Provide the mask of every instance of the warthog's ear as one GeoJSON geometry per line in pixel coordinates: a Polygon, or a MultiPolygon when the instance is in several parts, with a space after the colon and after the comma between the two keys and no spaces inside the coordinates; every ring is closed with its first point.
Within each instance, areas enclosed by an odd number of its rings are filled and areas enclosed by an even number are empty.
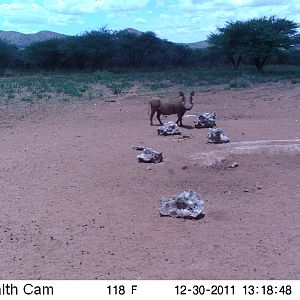
{"type": "Polygon", "coordinates": [[[194,96],[194,91],[192,91],[191,94],[191,96],[194,96]]]}
{"type": "Polygon", "coordinates": [[[182,97],[184,97],[184,95],[180,90],[179,95],[182,97]]]}

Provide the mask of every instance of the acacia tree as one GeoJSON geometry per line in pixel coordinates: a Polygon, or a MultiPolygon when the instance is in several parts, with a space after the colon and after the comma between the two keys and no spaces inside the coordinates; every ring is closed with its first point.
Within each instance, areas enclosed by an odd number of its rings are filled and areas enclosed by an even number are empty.
{"type": "Polygon", "coordinates": [[[53,40],[48,40],[34,43],[27,47],[24,51],[24,59],[25,63],[29,64],[30,66],[45,69],[54,69],[60,67],[60,63],[61,57],[59,47],[63,40],[55,39],[51,39],[53,40]]]}
{"type": "Polygon", "coordinates": [[[148,57],[157,52],[160,51],[162,41],[152,32],[146,32],[138,34],[125,31],[121,31],[117,33],[117,39],[119,51],[118,58],[117,60],[122,61],[125,65],[138,68],[143,65],[148,57]]]}
{"type": "Polygon", "coordinates": [[[246,57],[252,60],[258,71],[261,71],[267,60],[272,56],[280,51],[287,50],[299,43],[299,39],[297,37],[298,24],[292,21],[273,16],[271,17],[255,18],[245,21],[227,22],[226,26],[222,28],[218,28],[218,33],[213,33],[207,38],[210,44],[212,49],[227,55],[230,60],[236,68],[238,67],[242,57],[246,57]]]}
{"type": "Polygon", "coordinates": [[[92,69],[102,69],[109,64],[113,57],[115,52],[115,48],[114,44],[115,40],[114,32],[110,30],[105,27],[103,27],[98,30],[93,30],[89,32],[85,32],[80,38],[80,41],[82,44],[85,55],[85,58],[87,66],[92,69]]]}
{"type": "Polygon", "coordinates": [[[0,39],[0,69],[4,69],[8,67],[14,59],[16,55],[17,50],[16,47],[9,44],[5,41],[0,39]]]}
{"type": "Polygon", "coordinates": [[[228,58],[235,68],[238,68],[243,54],[243,45],[245,44],[244,40],[245,36],[245,28],[244,23],[240,21],[234,22],[227,22],[226,26],[222,28],[218,28],[218,33],[213,33],[208,37],[208,41],[211,46],[210,49],[212,53],[215,53],[216,57],[219,53],[224,54],[228,58]]]}

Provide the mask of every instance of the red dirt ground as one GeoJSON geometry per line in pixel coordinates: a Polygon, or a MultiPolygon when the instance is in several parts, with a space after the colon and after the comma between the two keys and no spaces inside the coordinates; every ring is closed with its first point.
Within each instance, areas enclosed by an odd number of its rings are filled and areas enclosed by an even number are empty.
{"type": "MultiPolygon", "coordinates": [[[[300,85],[287,82],[257,85],[243,90],[226,90],[196,91],[194,108],[187,114],[197,114],[207,111],[216,111],[218,125],[231,140],[230,144],[214,145],[206,143],[207,129],[192,129],[194,117],[186,117],[183,121],[188,126],[180,131],[191,138],[183,139],[178,136],[161,137],[156,134],[156,126],[150,127],[147,113],[150,96],[120,95],[111,103],[98,102],[65,104],[51,108],[40,105],[20,112],[14,107],[2,107],[0,129],[1,144],[0,187],[1,210],[0,229],[0,279],[300,279],[300,203],[299,199],[300,157],[300,85]],[[167,197],[189,189],[197,191],[204,199],[206,216],[198,221],[159,216],[159,201],[161,197],[167,197]],[[163,152],[165,163],[150,165],[136,162],[139,151],[131,149],[131,145],[143,145],[163,152]],[[256,147],[257,143],[243,144],[236,142],[268,140],[256,147]],[[210,157],[215,149],[213,157],[222,162],[204,161],[202,157],[210,157]],[[237,162],[239,167],[230,168],[232,162],[237,162]],[[270,140],[286,140],[279,143],[270,140]]],[[[176,116],[169,116],[166,120],[176,120],[176,116]]]]}

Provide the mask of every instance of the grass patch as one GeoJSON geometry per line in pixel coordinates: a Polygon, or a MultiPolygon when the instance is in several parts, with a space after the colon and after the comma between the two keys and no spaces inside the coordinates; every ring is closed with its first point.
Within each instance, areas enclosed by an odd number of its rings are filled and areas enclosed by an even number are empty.
{"type": "Polygon", "coordinates": [[[122,91],[120,86],[116,85],[112,85],[111,89],[114,95],[115,94],[116,95],[121,93],[122,91]]]}
{"type": "Polygon", "coordinates": [[[245,77],[239,77],[236,79],[231,80],[229,83],[229,88],[244,88],[248,87],[252,85],[252,81],[247,76],[245,77]]]}
{"type": "Polygon", "coordinates": [[[7,96],[8,99],[11,100],[15,98],[15,97],[14,93],[9,93],[7,96]]]}
{"type": "Polygon", "coordinates": [[[29,103],[33,103],[33,97],[31,96],[24,96],[26,97],[22,97],[21,100],[23,102],[29,103]]]}
{"type": "Polygon", "coordinates": [[[146,87],[152,90],[155,90],[167,88],[173,85],[169,83],[160,82],[156,82],[154,83],[149,83],[145,84],[146,87]]]}
{"type": "Polygon", "coordinates": [[[24,102],[31,102],[35,99],[40,101],[45,100],[49,100],[49,93],[54,98],[66,99],[65,101],[71,101],[73,97],[80,98],[87,92],[94,95],[100,93],[99,97],[104,96],[101,90],[101,86],[105,86],[111,90],[113,94],[117,95],[129,89],[137,83],[150,90],[162,90],[172,86],[179,86],[179,88],[192,87],[198,86],[207,87],[213,85],[224,84],[231,88],[246,88],[256,83],[269,82],[275,82],[281,80],[287,80],[295,84],[300,82],[300,68],[292,66],[277,66],[267,65],[262,72],[258,72],[253,66],[242,66],[238,71],[228,66],[209,68],[177,68],[165,70],[119,70],[118,72],[106,71],[99,71],[90,73],[78,72],[47,72],[35,74],[14,74],[9,77],[0,78],[0,96],[3,100],[12,99],[20,99],[24,102]],[[22,97],[15,97],[19,95],[22,97]]]}

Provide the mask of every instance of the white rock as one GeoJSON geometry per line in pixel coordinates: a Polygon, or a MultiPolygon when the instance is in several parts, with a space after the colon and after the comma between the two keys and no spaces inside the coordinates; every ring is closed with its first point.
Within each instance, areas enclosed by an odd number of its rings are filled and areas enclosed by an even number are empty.
{"type": "Polygon", "coordinates": [[[224,135],[223,131],[219,128],[214,128],[210,129],[207,137],[208,139],[208,143],[216,143],[214,144],[221,143],[228,143],[230,141],[228,137],[224,135]]]}
{"type": "Polygon", "coordinates": [[[163,136],[170,135],[181,135],[180,131],[179,130],[179,126],[175,123],[171,121],[170,121],[162,125],[158,130],[157,128],[158,135],[165,135],[163,136]]]}
{"type": "Polygon", "coordinates": [[[156,151],[151,148],[145,148],[142,153],[138,155],[137,156],[139,162],[155,163],[159,163],[163,161],[163,159],[162,152],[160,152],[156,151]]]}
{"type": "Polygon", "coordinates": [[[207,113],[203,113],[198,116],[197,120],[193,121],[195,122],[195,127],[198,128],[211,128],[215,126],[216,126],[216,114],[215,112],[211,113],[205,112],[207,113]]]}
{"type": "Polygon", "coordinates": [[[170,199],[164,198],[160,199],[160,209],[159,211],[161,216],[168,216],[172,217],[181,218],[198,219],[202,215],[204,208],[204,203],[200,196],[197,192],[191,190],[187,192],[185,191],[177,195],[173,195],[170,199]]]}

